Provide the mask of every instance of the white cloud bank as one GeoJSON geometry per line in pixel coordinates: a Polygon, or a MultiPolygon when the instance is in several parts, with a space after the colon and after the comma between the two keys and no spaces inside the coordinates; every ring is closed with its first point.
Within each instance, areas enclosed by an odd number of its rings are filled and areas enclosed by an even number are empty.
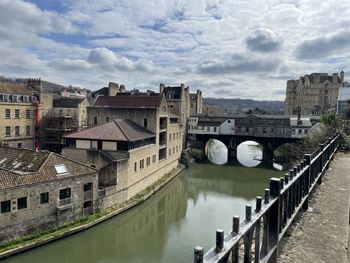
{"type": "Polygon", "coordinates": [[[285,81],[290,78],[297,78],[301,75],[317,71],[328,72],[343,70],[350,75],[350,39],[349,28],[350,2],[340,0],[319,2],[315,0],[305,1],[286,1],[201,0],[185,1],[151,0],[147,1],[135,0],[88,0],[60,0],[60,6],[48,8],[39,1],[3,0],[0,3],[0,56],[2,60],[0,67],[0,74],[15,77],[40,77],[63,84],[79,85],[92,89],[97,89],[111,81],[125,84],[130,88],[140,88],[157,89],[159,81],[172,86],[184,82],[194,90],[201,88],[206,96],[240,97],[262,99],[284,99],[285,81]]]}

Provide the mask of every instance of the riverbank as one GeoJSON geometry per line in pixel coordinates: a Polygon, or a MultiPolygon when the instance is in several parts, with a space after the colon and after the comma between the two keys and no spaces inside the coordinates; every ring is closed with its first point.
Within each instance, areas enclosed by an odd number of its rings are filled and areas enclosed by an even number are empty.
{"type": "Polygon", "coordinates": [[[66,224],[38,233],[35,235],[25,236],[8,243],[0,246],[0,260],[7,257],[29,250],[66,237],[85,230],[105,221],[134,207],[140,204],[146,200],[177,176],[183,169],[180,165],[169,173],[165,175],[159,180],[127,201],[123,203],[101,212],[81,219],[71,223],[66,224]]]}
{"type": "Polygon", "coordinates": [[[327,262],[342,263],[347,262],[348,255],[349,225],[350,187],[350,152],[338,152],[323,178],[323,183],[316,188],[309,201],[309,209],[299,215],[294,224],[282,240],[279,250],[279,257],[278,262],[286,263],[295,262],[327,262]]]}

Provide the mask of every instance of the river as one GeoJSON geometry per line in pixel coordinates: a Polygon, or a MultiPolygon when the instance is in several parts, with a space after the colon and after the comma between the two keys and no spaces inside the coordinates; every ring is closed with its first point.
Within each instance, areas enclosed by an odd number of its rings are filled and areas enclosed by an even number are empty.
{"type": "Polygon", "coordinates": [[[246,203],[254,203],[256,195],[262,195],[269,182],[269,178],[273,176],[280,176],[281,172],[272,169],[225,165],[219,166],[211,164],[193,164],[190,169],[185,170],[147,201],[132,209],[86,231],[2,261],[8,263],[36,263],[40,262],[59,263],[75,263],[144,262],[193,262],[193,248],[197,245],[203,246],[206,250],[215,244],[215,230],[221,228],[226,231],[230,229],[233,215],[239,215],[243,219],[246,203]]]}

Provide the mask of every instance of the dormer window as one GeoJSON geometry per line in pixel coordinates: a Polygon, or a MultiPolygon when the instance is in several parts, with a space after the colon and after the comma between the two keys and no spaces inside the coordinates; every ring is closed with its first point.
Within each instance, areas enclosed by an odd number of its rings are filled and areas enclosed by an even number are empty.
{"type": "Polygon", "coordinates": [[[60,175],[68,173],[68,171],[65,165],[63,164],[57,164],[59,165],[54,165],[55,170],[58,175],[60,175]]]}

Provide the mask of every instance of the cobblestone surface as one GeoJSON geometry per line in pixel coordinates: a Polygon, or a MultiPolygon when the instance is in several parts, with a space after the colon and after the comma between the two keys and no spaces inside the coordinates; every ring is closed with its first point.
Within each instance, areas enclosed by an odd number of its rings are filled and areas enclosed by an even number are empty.
{"type": "Polygon", "coordinates": [[[317,186],[309,201],[309,209],[296,218],[295,222],[291,228],[283,239],[279,248],[279,257],[278,262],[287,263],[291,262],[296,263],[300,262],[304,263],[315,262],[320,263],[324,262],[335,263],[340,263],[349,262],[348,244],[349,224],[350,190],[350,153],[338,152],[323,178],[323,184],[317,186]]]}

